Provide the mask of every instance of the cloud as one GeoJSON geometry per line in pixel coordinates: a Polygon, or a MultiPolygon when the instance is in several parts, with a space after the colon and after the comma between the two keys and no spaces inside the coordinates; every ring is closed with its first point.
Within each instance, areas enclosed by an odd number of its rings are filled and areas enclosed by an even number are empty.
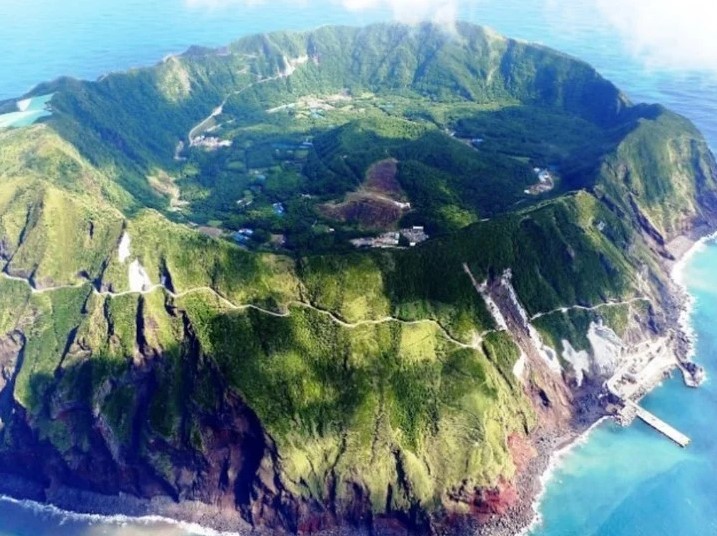
{"type": "Polygon", "coordinates": [[[189,8],[194,9],[201,9],[214,11],[219,10],[236,7],[250,7],[260,5],[266,3],[265,0],[184,0],[184,4],[189,8]]]}
{"type": "Polygon", "coordinates": [[[708,70],[717,72],[717,32],[714,27],[717,16],[717,4],[712,0],[593,0],[600,14],[618,33],[630,52],[656,67],[676,68],[682,70],[708,70]]]}
{"type": "Polygon", "coordinates": [[[371,9],[386,8],[390,9],[395,19],[402,22],[413,23],[429,20],[438,23],[452,23],[456,20],[458,11],[457,6],[457,0],[341,0],[341,4],[347,9],[354,11],[359,11],[371,9]]]}
{"type": "MultiPolygon", "coordinates": [[[[542,5],[555,16],[551,17],[564,23],[562,28],[548,24],[545,32],[571,31],[570,21],[573,16],[584,28],[592,25],[606,27],[616,34],[629,52],[651,66],[684,70],[707,70],[717,73],[717,31],[715,27],[717,16],[717,2],[713,0],[585,0],[578,2],[574,0],[531,0],[533,7],[542,5]]],[[[354,12],[371,11],[387,11],[398,21],[412,23],[428,20],[440,23],[449,24],[479,6],[481,12],[488,13],[505,9],[515,12],[515,17],[525,16],[516,8],[522,0],[493,0],[282,0],[300,7],[310,8],[332,3],[354,12]]],[[[272,6],[272,0],[181,0],[189,7],[215,10],[230,7],[272,6]]]]}
{"type": "MultiPolygon", "coordinates": [[[[408,23],[416,23],[428,20],[438,23],[451,23],[456,20],[458,11],[457,6],[459,0],[329,0],[333,3],[342,6],[347,10],[357,12],[371,10],[387,10],[391,12],[395,20],[408,23]]],[[[186,7],[197,9],[218,10],[233,7],[250,7],[262,4],[271,5],[270,0],[184,0],[186,7]]],[[[293,0],[294,5],[307,7],[314,3],[326,2],[326,0],[317,1],[313,0],[293,0]]]]}

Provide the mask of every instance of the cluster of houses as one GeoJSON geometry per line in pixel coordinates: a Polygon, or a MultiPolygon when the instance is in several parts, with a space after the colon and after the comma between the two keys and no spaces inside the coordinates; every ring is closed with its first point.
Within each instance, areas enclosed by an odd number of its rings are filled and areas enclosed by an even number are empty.
{"type": "Polygon", "coordinates": [[[232,144],[232,140],[222,140],[216,137],[201,135],[194,139],[193,138],[191,145],[204,148],[205,150],[212,151],[222,148],[230,147],[232,144]]]}
{"type": "Polygon", "coordinates": [[[413,227],[400,230],[400,234],[409,242],[409,246],[412,247],[429,239],[429,237],[426,233],[423,226],[413,226],[413,227]]]}
{"type": "MultiPolygon", "coordinates": [[[[250,228],[242,228],[232,234],[232,239],[237,243],[241,245],[248,246],[252,241],[255,235],[255,230],[250,228]]],[[[280,248],[285,246],[287,241],[285,234],[270,234],[269,237],[268,244],[276,248],[280,248]]]]}
{"type": "Polygon", "coordinates": [[[554,177],[549,169],[535,167],[533,170],[537,177],[538,182],[524,191],[526,194],[533,195],[538,195],[549,191],[553,189],[555,185],[554,177]]]}
{"type": "Polygon", "coordinates": [[[401,238],[405,239],[411,248],[422,242],[426,241],[429,237],[426,233],[423,226],[414,226],[410,228],[405,228],[398,231],[387,232],[375,237],[364,237],[351,240],[351,242],[355,247],[386,248],[395,248],[401,246],[401,238]]]}

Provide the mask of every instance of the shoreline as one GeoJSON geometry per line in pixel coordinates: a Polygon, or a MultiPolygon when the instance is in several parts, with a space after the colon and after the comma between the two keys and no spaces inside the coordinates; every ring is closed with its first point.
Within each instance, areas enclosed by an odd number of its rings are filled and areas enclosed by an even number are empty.
{"type": "Polygon", "coordinates": [[[695,298],[689,292],[686,282],[684,281],[685,271],[690,262],[695,256],[706,248],[710,242],[717,240],[717,230],[704,235],[697,239],[691,239],[691,245],[686,250],[677,252],[676,259],[670,268],[670,276],[672,280],[680,289],[682,293],[683,306],[680,312],[678,320],[679,330],[685,337],[688,345],[684,359],[688,361],[695,355],[695,348],[697,340],[697,335],[692,324],[691,319],[695,303],[695,298]]]}
{"type": "MultiPolygon", "coordinates": [[[[696,229],[691,236],[685,235],[676,238],[677,244],[671,244],[674,249],[671,253],[676,258],[668,267],[668,272],[671,280],[679,288],[681,295],[676,297],[681,304],[678,316],[678,333],[684,336],[687,343],[687,347],[683,356],[678,356],[677,362],[672,370],[676,368],[681,369],[681,364],[692,359],[695,355],[697,336],[691,321],[695,303],[695,298],[690,293],[684,279],[686,269],[692,259],[707,247],[709,243],[717,240],[717,231],[702,229],[707,233],[700,235],[696,229]]],[[[528,536],[543,523],[540,507],[547,491],[547,486],[572,450],[586,443],[594,431],[612,417],[604,415],[583,430],[575,430],[573,439],[567,439],[565,444],[550,453],[538,453],[538,459],[547,455],[547,462],[543,471],[536,475],[539,487],[537,492],[533,495],[530,506],[533,513],[532,519],[521,529],[510,536],[528,536]]],[[[661,381],[649,389],[643,396],[662,385],[661,381]]]]}
{"type": "Polygon", "coordinates": [[[576,433],[574,438],[548,455],[547,466],[543,472],[538,478],[539,488],[530,505],[534,515],[530,523],[519,531],[515,536],[529,536],[531,532],[540,526],[543,521],[542,515],[538,509],[547,491],[548,484],[555,475],[556,471],[560,468],[569,454],[575,449],[586,443],[589,439],[592,432],[612,417],[604,415],[584,430],[576,433]]]}
{"type": "Polygon", "coordinates": [[[92,513],[83,513],[66,510],[52,504],[39,502],[28,499],[18,499],[5,495],[0,494],[0,503],[8,503],[23,509],[56,517],[63,523],[67,521],[86,523],[90,525],[97,523],[119,527],[125,527],[129,524],[136,525],[142,525],[147,527],[164,525],[173,527],[200,536],[245,536],[241,533],[220,531],[196,523],[174,519],[155,514],[151,514],[138,517],[125,514],[107,515],[92,513]]]}
{"type": "Polygon", "coordinates": [[[538,454],[526,469],[518,478],[516,485],[521,491],[518,501],[501,517],[495,517],[472,534],[479,536],[528,536],[543,522],[539,507],[546,493],[548,484],[567,457],[572,451],[587,442],[592,432],[612,417],[594,407],[594,413],[577,423],[560,435],[552,433],[537,436],[533,441],[538,454]]]}
{"type": "Polygon", "coordinates": [[[199,536],[248,536],[252,531],[236,516],[222,514],[210,505],[193,501],[178,504],[167,498],[143,499],[123,494],[117,495],[105,495],[61,486],[51,490],[44,490],[39,484],[26,478],[0,473],[0,502],[8,503],[31,512],[46,514],[57,519],[59,525],[68,520],[92,526],[99,523],[116,527],[124,527],[128,525],[165,527],[174,527],[188,534],[195,534],[199,536]]]}
{"type": "MultiPolygon", "coordinates": [[[[163,525],[201,536],[246,536],[253,533],[251,526],[246,526],[235,516],[219,513],[213,506],[195,502],[181,504],[161,499],[150,500],[121,495],[109,496],[66,488],[57,489],[49,496],[40,497],[36,492],[36,484],[17,477],[9,477],[0,483],[0,501],[34,512],[41,512],[63,520],[70,520],[91,525],[99,523],[120,527],[134,525],[150,527],[163,525]]],[[[543,523],[540,507],[550,482],[572,451],[588,441],[592,433],[610,417],[595,410],[592,415],[574,425],[563,434],[545,433],[534,438],[537,455],[518,479],[517,486],[523,491],[515,505],[511,506],[506,514],[475,527],[479,536],[528,536],[543,523]]],[[[690,321],[695,302],[684,281],[684,272],[692,258],[717,238],[716,231],[699,237],[681,236],[672,253],[676,260],[668,262],[666,267],[672,281],[681,291],[676,298],[679,305],[678,318],[678,333],[684,336],[687,346],[685,356],[679,356],[675,367],[694,356],[697,335],[690,321]]],[[[350,527],[339,527],[319,532],[324,536],[360,533],[350,527]]],[[[649,391],[662,384],[656,384],[649,391]]]]}

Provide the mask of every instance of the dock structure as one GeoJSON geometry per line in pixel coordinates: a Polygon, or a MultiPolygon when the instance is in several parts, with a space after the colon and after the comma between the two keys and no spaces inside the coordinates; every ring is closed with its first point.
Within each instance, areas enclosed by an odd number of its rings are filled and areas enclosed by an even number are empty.
{"type": "Polygon", "coordinates": [[[684,448],[690,443],[690,438],[680,432],[653,414],[641,407],[631,400],[626,400],[625,405],[635,412],[635,415],[647,424],[667,437],[679,445],[684,448]]]}

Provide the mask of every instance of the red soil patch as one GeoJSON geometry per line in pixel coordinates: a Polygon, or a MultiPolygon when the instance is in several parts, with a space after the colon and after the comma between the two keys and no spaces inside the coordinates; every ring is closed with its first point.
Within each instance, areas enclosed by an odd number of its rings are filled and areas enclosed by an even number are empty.
{"type": "Polygon", "coordinates": [[[519,434],[511,434],[508,438],[508,448],[518,473],[524,472],[531,460],[537,456],[537,452],[528,438],[519,434]]]}
{"type": "Polygon", "coordinates": [[[395,225],[401,217],[404,211],[393,201],[374,197],[369,194],[352,193],[347,196],[345,201],[341,203],[328,203],[319,207],[320,212],[330,218],[343,222],[356,223],[365,228],[383,229],[395,225]]]}
{"type": "Polygon", "coordinates": [[[403,215],[410,208],[402,205],[405,199],[397,179],[398,167],[398,161],[394,159],[386,159],[373,164],[368,171],[364,182],[358,190],[347,194],[343,201],[327,203],[318,207],[319,212],[328,217],[343,222],[353,223],[368,229],[386,229],[394,227],[403,215]]]}
{"type": "Polygon", "coordinates": [[[397,178],[398,170],[398,161],[394,159],[387,159],[378,162],[372,165],[367,172],[366,179],[363,184],[363,189],[370,191],[379,193],[398,201],[402,200],[404,196],[397,178]]]}
{"type": "Polygon", "coordinates": [[[515,504],[519,499],[519,495],[515,487],[511,483],[501,482],[496,488],[479,490],[475,495],[470,505],[470,511],[472,516],[481,522],[486,522],[496,516],[502,516],[506,514],[509,508],[515,504]]]}

